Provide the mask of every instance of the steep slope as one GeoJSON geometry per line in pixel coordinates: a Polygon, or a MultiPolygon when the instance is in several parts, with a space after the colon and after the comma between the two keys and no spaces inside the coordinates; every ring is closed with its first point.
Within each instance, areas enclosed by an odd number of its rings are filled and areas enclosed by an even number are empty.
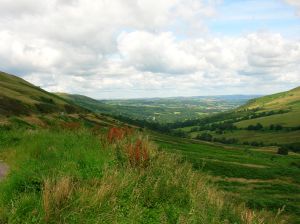
{"type": "Polygon", "coordinates": [[[298,87],[291,90],[270,95],[261,97],[254,99],[251,100],[246,104],[239,108],[240,109],[249,109],[270,110],[291,110],[300,109],[300,87],[298,87]]]}
{"type": "Polygon", "coordinates": [[[83,95],[74,94],[62,93],[57,93],[55,94],[62,98],[82,107],[90,110],[97,113],[108,113],[112,111],[114,109],[108,105],[97,100],[83,95]]]}
{"type": "Polygon", "coordinates": [[[60,97],[46,91],[18,77],[0,71],[0,115],[8,116],[11,115],[27,115],[33,113],[40,113],[63,112],[75,112],[86,111],[78,106],[77,106],[60,97]]]}

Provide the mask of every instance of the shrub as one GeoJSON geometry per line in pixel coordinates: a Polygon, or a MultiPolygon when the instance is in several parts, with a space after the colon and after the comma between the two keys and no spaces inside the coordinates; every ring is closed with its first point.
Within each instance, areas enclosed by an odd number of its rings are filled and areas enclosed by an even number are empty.
{"type": "Polygon", "coordinates": [[[288,155],[288,148],[284,146],[282,146],[278,148],[277,154],[284,155],[288,155]]]}
{"type": "Polygon", "coordinates": [[[212,141],[213,137],[211,134],[204,132],[206,133],[198,134],[196,138],[201,140],[208,141],[212,141]]]}
{"type": "Polygon", "coordinates": [[[283,128],[281,125],[277,124],[276,126],[275,124],[274,130],[282,130],[283,128]]]}
{"type": "Polygon", "coordinates": [[[44,103],[55,104],[55,103],[52,98],[48,98],[48,97],[41,96],[40,98],[40,102],[41,101],[44,103]]]}
{"type": "Polygon", "coordinates": [[[249,125],[247,128],[247,130],[262,130],[263,128],[262,124],[258,123],[255,125],[249,125]]]}
{"type": "Polygon", "coordinates": [[[57,105],[48,103],[37,103],[39,104],[35,104],[36,108],[37,108],[38,112],[43,113],[52,113],[57,111],[58,110],[57,105]]]}
{"type": "Polygon", "coordinates": [[[187,133],[182,130],[175,130],[171,132],[173,136],[174,135],[175,136],[184,138],[187,137],[187,133]]]}

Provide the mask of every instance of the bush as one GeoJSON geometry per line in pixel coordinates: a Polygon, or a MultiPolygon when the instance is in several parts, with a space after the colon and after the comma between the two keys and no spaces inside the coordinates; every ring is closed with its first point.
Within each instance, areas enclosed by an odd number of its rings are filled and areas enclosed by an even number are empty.
{"type": "Polygon", "coordinates": [[[36,108],[37,108],[38,112],[43,113],[52,113],[57,111],[58,110],[57,105],[46,103],[37,103],[39,104],[35,104],[36,108]]]}
{"type": "Polygon", "coordinates": [[[257,125],[249,125],[247,128],[247,130],[262,130],[263,129],[263,125],[259,123],[255,124],[257,125]]]}
{"type": "Polygon", "coordinates": [[[284,146],[282,146],[278,148],[277,154],[284,155],[288,155],[288,148],[284,146]]]}
{"type": "Polygon", "coordinates": [[[238,142],[238,139],[234,138],[229,138],[227,139],[224,137],[220,138],[213,138],[214,143],[215,142],[219,142],[225,144],[234,144],[238,142]]]}
{"type": "Polygon", "coordinates": [[[249,145],[256,146],[264,146],[264,143],[262,142],[258,142],[254,141],[249,143],[251,144],[249,145]]]}
{"type": "Polygon", "coordinates": [[[298,153],[300,152],[300,143],[299,142],[297,143],[293,143],[287,144],[281,147],[284,147],[291,151],[298,153]]]}
{"type": "Polygon", "coordinates": [[[196,138],[197,139],[199,139],[205,141],[212,141],[213,137],[211,134],[204,132],[206,133],[198,134],[196,138]]]}

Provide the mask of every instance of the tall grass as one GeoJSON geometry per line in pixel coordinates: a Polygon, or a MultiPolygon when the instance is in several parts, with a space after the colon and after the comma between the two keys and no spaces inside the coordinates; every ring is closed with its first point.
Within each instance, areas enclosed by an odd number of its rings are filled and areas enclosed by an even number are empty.
{"type": "MultiPolygon", "coordinates": [[[[264,213],[257,213],[249,210],[242,206],[237,206],[225,198],[224,193],[217,191],[209,182],[208,177],[201,172],[193,171],[191,165],[175,155],[158,151],[153,143],[149,142],[148,139],[132,131],[115,138],[111,130],[104,134],[92,132],[86,129],[72,130],[65,129],[61,131],[39,130],[20,132],[18,142],[7,141],[6,145],[0,145],[2,152],[10,162],[11,168],[10,174],[0,185],[0,223],[173,223],[245,223],[249,224],[270,223],[284,223],[277,217],[268,216],[264,213]]],[[[13,138],[14,131],[6,131],[6,138],[13,138]]],[[[119,129],[113,133],[121,133],[119,129]]]]}

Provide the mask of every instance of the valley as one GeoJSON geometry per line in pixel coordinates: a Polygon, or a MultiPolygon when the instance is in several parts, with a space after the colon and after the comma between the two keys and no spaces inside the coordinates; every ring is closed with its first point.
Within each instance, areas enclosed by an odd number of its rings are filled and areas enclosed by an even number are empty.
{"type": "Polygon", "coordinates": [[[162,98],[129,99],[115,100],[96,100],[85,96],[77,95],[71,95],[62,93],[58,93],[57,95],[91,110],[95,112],[115,116],[121,116],[128,117],[132,119],[144,120],[149,122],[166,123],[170,123],[202,118],[206,116],[233,109],[258,96],[252,95],[240,95],[218,96],[206,96],[184,97],[162,98]]]}
{"type": "Polygon", "coordinates": [[[120,223],[128,223],[134,219],[141,223],[175,223],[180,219],[185,223],[237,223],[254,224],[263,220],[262,223],[288,223],[297,224],[300,220],[300,190],[299,117],[299,88],[283,93],[254,99],[250,96],[210,97],[98,101],[84,96],[49,93],[20,79],[5,73],[0,73],[0,86],[3,90],[0,94],[0,166],[4,172],[0,184],[0,223],[82,223],[84,219],[92,223],[105,221],[120,223]],[[159,120],[150,120],[146,118],[160,110],[167,115],[181,109],[193,115],[159,120]],[[192,113],[193,110],[203,113],[200,117],[192,113]],[[278,153],[281,148],[285,149],[286,154],[278,153]],[[133,110],[138,107],[143,113],[133,110]],[[248,97],[252,99],[247,104],[248,97]]]}

